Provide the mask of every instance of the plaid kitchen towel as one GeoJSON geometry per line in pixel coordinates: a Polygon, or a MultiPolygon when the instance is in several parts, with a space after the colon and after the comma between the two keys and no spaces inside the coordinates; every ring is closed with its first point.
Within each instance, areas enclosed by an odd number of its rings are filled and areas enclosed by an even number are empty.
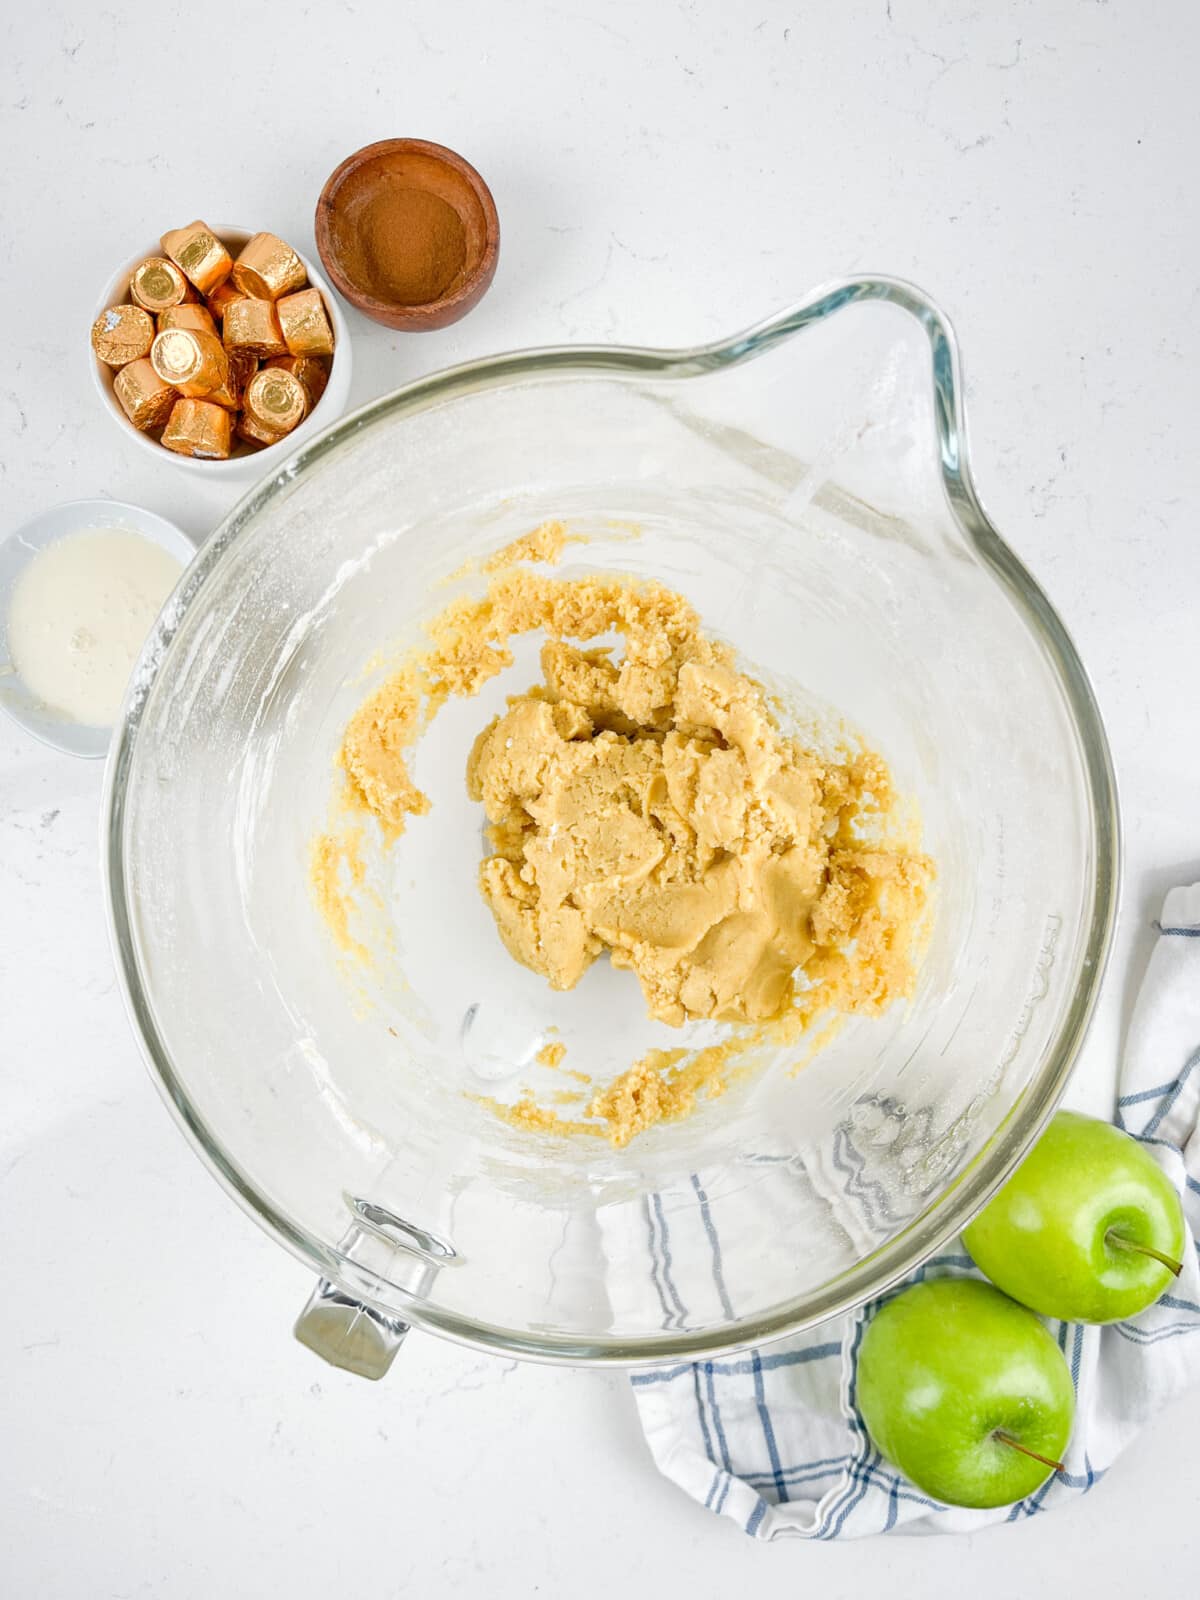
{"type": "MultiPolygon", "coordinates": [[[[1077,1393],[1077,1412],[1064,1472],[1015,1506],[980,1511],[945,1506],[922,1495],[872,1448],[855,1400],[856,1354],[875,1306],[841,1317],[787,1341],[726,1359],[649,1370],[632,1376],[641,1422],[658,1468],[708,1509],[729,1518],[754,1538],[850,1538],[873,1534],[959,1532],[1038,1515],[1092,1488],[1144,1422],[1200,1373],[1200,972],[1200,883],[1168,894],[1155,948],[1133,1016],[1120,1078],[1116,1122],[1143,1143],[1182,1193],[1189,1230],[1183,1273],[1167,1294],[1134,1320],[1102,1327],[1049,1323],[1069,1363],[1077,1393]]],[[[977,1271],[958,1241],[923,1265],[910,1282],[935,1274],[965,1274],[977,1271]]],[[[669,1228],[660,1208],[651,1226],[660,1283],[671,1288],[669,1228]]],[[[713,1271],[719,1297],[722,1269],[719,1245],[700,1183],[695,1185],[713,1250],[713,1271]]],[[[675,1325],[684,1326],[687,1308],[680,1306],[675,1325]]]]}

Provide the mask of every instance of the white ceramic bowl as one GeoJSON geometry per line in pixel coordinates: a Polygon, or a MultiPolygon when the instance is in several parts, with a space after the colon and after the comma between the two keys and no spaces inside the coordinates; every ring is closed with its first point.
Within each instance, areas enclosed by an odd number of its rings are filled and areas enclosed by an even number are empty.
{"type": "MultiPolygon", "coordinates": [[[[348,328],[333,290],[307,257],[301,255],[311,285],[322,293],[334,332],[335,344],[327,387],[309,416],[278,444],[255,450],[241,443],[227,461],[203,460],[176,454],[132,426],[114,394],[115,370],[95,357],[88,340],[87,353],[99,399],[127,439],[156,457],[214,481],[223,478],[249,482],[270,470],[277,461],[288,455],[305,439],[337,419],[346,408],[351,382],[351,343],[348,328]]],[[[128,302],[128,287],[134,268],[149,256],[162,254],[159,241],[153,240],[126,261],[108,281],[102,295],[92,311],[88,327],[109,306],[128,302]]],[[[215,225],[213,230],[235,257],[252,235],[252,231],[229,225],[215,225]]]]}
{"type": "Polygon", "coordinates": [[[8,635],[10,601],[18,577],[40,551],[65,536],[92,528],[121,528],[136,532],[178,557],[185,571],[195,554],[195,546],[182,530],[157,514],[132,504],[103,499],[69,502],[45,510],[0,542],[0,708],[40,741],[60,751],[77,756],[97,758],[107,754],[112,728],[80,724],[41,702],[21,679],[11,656],[8,635]]]}

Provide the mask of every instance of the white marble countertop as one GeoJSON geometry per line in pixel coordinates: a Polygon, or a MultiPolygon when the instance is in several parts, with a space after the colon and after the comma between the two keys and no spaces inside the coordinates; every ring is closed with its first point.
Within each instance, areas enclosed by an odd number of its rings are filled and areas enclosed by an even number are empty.
{"type": "MultiPolygon", "coordinates": [[[[1125,906],[1102,1009],[1079,1071],[1077,1100],[1102,1108],[1163,887],[1197,874],[1200,743],[1193,665],[1200,569],[1197,110],[1200,26],[1194,6],[1129,0],[819,0],[812,4],[575,0],[418,6],[374,0],[300,9],[97,6],[48,0],[7,23],[0,65],[0,351],[0,533],[50,502],[102,493],[147,504],[203,536],[232,497],[124,446],[90,391],[84,343],[92,298],[130,242],[195,214],[271,227],[308,250],[317,190],[342,155],[373,138],[414,133],[461,148],[492,183],[504,229],[497,283],[472,317],[439,335],[393,335],[351,314],[358,402],[441,365],[506,347],[578,339],[671,344],[730,331],[839,274],[875,268],[915,279],[944,304],[964,348],[978,483],[998,525],[1050,590],[1092,671],[1122,778],[1127,844],[1125,906]]],[[[500,1364],[415,1335],[385,1383],[374,1387],[326,1369],[289,1337],[309,1279],[224,1198],[167,1120],[126,1028],[104,934],[96,850],[99,768],[46,752],[0,722],[0,1228],[6,1282],[0,1338],[0,1590],[15,1600],[292,1595],[714,1595],[751,1582],[761,1595],[858,1595],[886,1586],[922,1594],[1167,1593],[1197,1568],[1195,1464],[1200,1390],[1146,1433],[1098,1491],[1069,1511],[971,1539],[758,1548],[655,1475],[622,1377],[500,1364]]]]}

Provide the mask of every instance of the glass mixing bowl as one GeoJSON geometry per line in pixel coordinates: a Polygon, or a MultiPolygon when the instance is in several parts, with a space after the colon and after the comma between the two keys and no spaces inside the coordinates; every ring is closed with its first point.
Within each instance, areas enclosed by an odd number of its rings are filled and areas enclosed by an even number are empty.
{"type": "Polygon", "coordinates": [[[1110,756],[1088,680],[1055,611],[981,511],[967,466],[958,361],[947,323],[915,288],[879,278],[840,284],[734,339],[690,350],[556,349],[487,359],[417,382],[339,422],[246,497],[199,553],[145,651],[110,758],[106,855],[115,951],[132,1015],[152,1068],[194,1146],[243,1207],[322,1279],[297,1332],[330,1359],[377,1376],[407,1324],[524,1358],[630,1365],[709,1354],[782,1336],[875,1296],[960,1228],[1012,1169],[1057,1104],[1092,1011],[1114,921],[1120,837],[1110,756]],[[685,592],[710,627],[816,721],[833,707],[889,759],[899,788],[917,797],[938,875],[936,913],[913,1001],[847,1024],[800,1072],[788,1050],[684,1121],[657,1126],[625,1148],[515,1130],[481,1104],[489,1072],[526,1065],[554,1026],[574,1067],[608,1079],[648,1046],[682,1041],[647,1018],[634,975],[598,962],[575,991],[559,995],[505,954],[475,884],[482,820],[462,786],[469,742],[498,705],[535,678],[533,647],[476,700],[452,702],[419,747],[414,773],[435,803],[389,854],[372,851],[376,964],[348,974],[310,900],[307,851],[330,806],[334,756],[347,718],[385,669],[377,652],[407,647],[465,579],[458,570],[550,517],[588,539],[568,549],[563,574],[608,568],[661,579],[685,592]]]}

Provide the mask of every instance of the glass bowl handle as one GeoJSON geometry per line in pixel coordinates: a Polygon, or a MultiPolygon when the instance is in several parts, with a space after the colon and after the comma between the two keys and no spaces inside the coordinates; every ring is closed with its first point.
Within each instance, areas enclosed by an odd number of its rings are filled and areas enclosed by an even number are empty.
{"type": "Polygon", "coordinates": [[[352,1297],[328,1279],[321,1278],[296,1322],[293,1331],[297,1340],[331,1365],[366,1379],[378,1380],[387,1373],[398,1350],[409,1331],[409,1324],[397,1317],[366,1305],[352,1297]]]}
{"type": "Polygon", "coordinates": [[[378,1285],[384,1301],[360,1299],[353,1289],[323,1275],[293,1328],[295,1337],[330,1365],[375,1381],[385,1375],[411,1326],[398,1313],[386,1308],[393,1292],[401,1292],[418,1300],[427,1295],[440,1270],[463,1261],[451,1240],[363,1197],[345,1194],[346,1204],[356,1220],[341,1240],[338,1252],[356,1287],[365,1279],[378,1285]]]}

